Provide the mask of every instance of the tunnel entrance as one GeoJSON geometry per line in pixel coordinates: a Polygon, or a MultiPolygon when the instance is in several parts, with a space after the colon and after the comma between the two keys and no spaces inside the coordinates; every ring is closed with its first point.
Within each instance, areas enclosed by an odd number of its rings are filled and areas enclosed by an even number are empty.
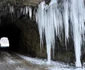
{"type": "MultiPolygon", "coordinates": [[[[0,38],[1,38],[1,40],[3,40],[3,37],[8,38],[9,41],[8,47],[4,47],[4,45],[2,45],[0,46],[0,50],[6,50],[6,51],[15,51],[18,50],[19,39],[20,40],[20,30],[16,26],[15,24],[12,24],[12,23],[11,24],[3,25],[3,26],[0,26],[0,38]],[[3,47],[4,47],[4,48],[3,47]]],[[[5,21],[5,20],[4,20],[5,21]]],[[[1,41],[0,41],[1,42],[1,41]]],[[[5,45],[6,45],[6,44],[5,45]]]]}
{"type": "Polygon", "coordinates": [[[4,14],[5,15],[1,15],[0,18],[0,38],[5,37],[7,37],[9,40],[9,45],[10,43],[9,47],[5,48],[2,48],[0,47],[1,50],[0,51],[5,49],[5,51],[9,51],[18,53],[34,57],[39,56],[40,56],[40,41],[39,36],[38,27],[35,21],[30,19],[28,19],[30,18],[26,15],[19,14],[19,11],[17,10],[16,9],[15,13],[10,14],[9,12],[4,14]]]}

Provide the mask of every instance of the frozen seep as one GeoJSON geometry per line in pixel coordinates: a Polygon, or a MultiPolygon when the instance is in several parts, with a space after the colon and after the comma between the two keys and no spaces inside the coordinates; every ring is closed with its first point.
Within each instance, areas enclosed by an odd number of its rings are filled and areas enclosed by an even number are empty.
{"type": "Polygon", "coordinates": [[[55,44],[55,33],[56,35],[57,36],[62,37],[60,36],[61,32],[62,28],[63,30],[62,18],[61,13],[57,7],[57,0],[55,1],[56,0],[51,0],[50,4],[48,5],[46,5],[44,1],[40,3],[40,6],[39,4],[38,9],[36,15],[36,20],[38,25],[40,37],[40,42],[42,47],[43,43],[43,37],[45,34],[46,41],[47,55],[48,63],[52,62],[51,61],[51,48],[53,48],[54,50],[55,44]],[[55,32],[56,29],[56,34],[55,32]]]}
{"type": "Polygon", "coordinates": [[[52,62],[51,61],[51,48],[55,49],[55,34],[60,40],[60,41],[62,40],[63,28],[65,31],[65,44],[67,47],[67,43],[69,39],[69,27],[70,23],[72,26],[71,29],[72,27],[72,32],[71,32],[73,35],[74,46],[75,54],[76,61],[75,63],[76,67],[81,67],[81,51],[82,41],[84,37],[84,23],[85,19],[84,12],[85,11],[84,4],[83,0],[65,0],[61,3],[63,3],[62,5],[63,9],[61,7],[62,6],[59,6],[58,0],[51,0],[51,1],[48,6],[47,4],[46,6],[45,1],[41,2],[38,7],[36,14],[36,19],[38,26],[40,37],[40,45],[43,46],[44,39],[43,41],[43,39],[45,35],[46,45],[47,51],[47,55],[48,63],[52,62]],[[59,10],[61,9],[63,10],[59,10]],[[70,22],[69,21],[70,19],[70,22]]]}
{"type": "Polygon", "coordinates": [[[71,0],[70,9],[70,15],[71,19],[70,17],[72,23],[73,31],[74,47],[75,49],[74,48],[75,52],[76,63],[76,67],[81,67],[81,59],[80,61],[81,57],[81,51],[82,41],[82,37],[85,37],[83,36],[84,34],[84,4],[83,0],[71,0]]]}

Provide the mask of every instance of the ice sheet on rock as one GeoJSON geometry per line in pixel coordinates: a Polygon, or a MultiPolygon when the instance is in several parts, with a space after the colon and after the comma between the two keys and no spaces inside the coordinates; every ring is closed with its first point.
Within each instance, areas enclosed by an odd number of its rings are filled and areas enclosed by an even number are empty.
{"type": "MultiPolygon", "coordinates": [[[[27,56],[16,54],[19,56],[29,62],[34,63],[32,64],[44,65],[48,65],[49,67],[49,64],[47,64],[47,60],[46,59],[42,60],[44,59],[34,58],[32,58],[27,56]]],[[[70,66],[64,63],[60,63],[55,61],[51,61],[53,62],[50,64],[51,66],[64,67],[68,67],[70,66]]]]}
{"type": "Polygon", "coordinates": [[[58,8],[57,5],[57,0],[51,0],[50,4],[48,5],[45,4],[45,1],[41,2],[38,7],[38,9],[36,15],[36,19],[38,26],[40,37],[40,45],[43,46],[44,39],[43,39],[45,35],[46,45],[47,53],[47,57],[48,63],[51,63],[51,47],[54,51],[55,45],[55,33],[57,37],[58,36],[60,40],[61,38],[61,36],[63,28],[62,17],[61,13],[58,8]]]}
{"type": "Polygon", "coordinates": [[[62,9],[61,5],[60,7],[59,4],[58,0],[51,0],[51,1],[48,6],[47,4],[46,6],[45,1],[41,2],[38,7],[36,14],[36,23],[37,21],[40,37],[40,45],[43,46],[44,41],[44,37],[45,35],[47,54],[48,63],[51,63],[51,48],[55,49],[55,34],[57,38],[58,37],[61,42],[62,40],[62,33],[64,36],[63,32],[64,33],[63,31],[65,30],[65,45],[69,39],[69,24],[70,24],[73,26],[71,27],[72,29],[71,33],[73,34],[74,47],[75,53],[76,62],[75,63],[76,67],[81,67],[81,49],[83,41],[81,41],[85,39],[84,36],[85,27],[84,24],[85,19],[84,10],[85,12],[84,4],[84,0],[65,0],[61,3],[63,7],[63,10],[59,10],[62,9]]]}

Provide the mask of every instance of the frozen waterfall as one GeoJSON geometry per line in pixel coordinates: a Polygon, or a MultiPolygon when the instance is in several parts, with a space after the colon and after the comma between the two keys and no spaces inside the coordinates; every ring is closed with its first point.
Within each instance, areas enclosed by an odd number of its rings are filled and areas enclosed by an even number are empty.
{"type": "Polygon", "coordinates": [[[81,52],[82,40],[84,37],[84,18],[85,20],[84,16],[85,18],[84,13],[84,4],[83,0],[63,0],[62,4],[60,7],[58,0],[50,0],[52,1],[48,4],[49,5],[45,4],[45,1],[41,2],[38,7],[36,14],[36,23],[37,21],[40,37],[40,44],[42,48],[44,40],[45,39],[43,39],[45,35],[46,45],[47,51],[47,55],[48,63],[51,63],[51,49],[55,49],[55,34],[60,40],[61,42],[62,38],[61,36],[63,32],[63,28],[65,31],[65,45],[67,45],[67,41],[69,40],[69,31],[70,31],[69,29],[70,25],[68,24],[72,24],[72,28],[71,26],[72,30],[74,43],[76,63],[75,61],[76,68],[77,67],[81,67],[81,52]],[[69,21],[70,19],[70,23],[69,21]]]}
{"type": "Polygon", "coordinates": [[[55,29],[56,31],[56,36],[59,36],[60,33],[62,28],[63,28],[62,19],[61,13],[57,7],[57,1],[53,0],[52,0],[49,5],[45,5],[45,4],[44,0],[39,6],[38,10],[36,14],[36,20],[38,23],[40,38],[40,42],[42,46],[43,44],[43,35],[45,35],[46,40],[47,54],[48,63],[50,63],[51,59],[51,48],[55,49],[53,48],[55,48],[55,29]]]}
{"type": "Polygon", "coordinates": [[[68,0],[64,0],[63,7],[64,7],[63,16],[64,23],[65,33],[65,43],[66,47],[68,45],[66,44],[68,40],[69,36],[69,8],[68,10],[69,7],[68,0]]]}
{"type": "Polygon", "coordinates": [[[81,51],[82,41],[82,37],[84,33],[84,4],[83,0],[71,0],[70,9],[71,7],[70,14],[71,20],[73,28],[73,35],[74,43],[75,51],[76,65],[77,67],[81,67],[81,60],[80,62],[81,56],[81,51]]]}

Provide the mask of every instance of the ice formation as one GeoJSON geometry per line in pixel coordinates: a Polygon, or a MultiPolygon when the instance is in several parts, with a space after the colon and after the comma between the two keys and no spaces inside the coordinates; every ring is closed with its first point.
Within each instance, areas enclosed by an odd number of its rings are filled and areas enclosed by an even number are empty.
{"type": "Polygon", "coordinates": [[[70,32],[69,27],[70,27],[69,24],[73,25],[72,26],[71,29],[72,27],[72,31],[71,31],[73,35],[74,46],[75,54],[76,61],[75,63],[76,67],[81,67],[81,52],[82,40],[84,37],[84,18],[85,20],[84,11],[85,11],[84,8],[84,4],[83,0],[65,0],[62,2],[62,6],[59,6],[58,0],[50,0],[52,1],[48,4],[49,5],[45,4],[45,1],[41,2],[38,7],[36,14],[36,19],[38,26],[40,37],[40,45],[43,46],[44,39],[43,41],[44,35],[46,40],[47,55],[48,63],[51,63],[51,48],[53,48],[54,50],[55,46],[55,34],[60,40],[61,42],[62,38],[62,36],[61,38],[63,31],[64,28],[65,32],[65,45],[67,45],[67,41],[69,40],[69,30],[70,32]],[[69,21],[70,19],[70,23],[69,21]]]}

